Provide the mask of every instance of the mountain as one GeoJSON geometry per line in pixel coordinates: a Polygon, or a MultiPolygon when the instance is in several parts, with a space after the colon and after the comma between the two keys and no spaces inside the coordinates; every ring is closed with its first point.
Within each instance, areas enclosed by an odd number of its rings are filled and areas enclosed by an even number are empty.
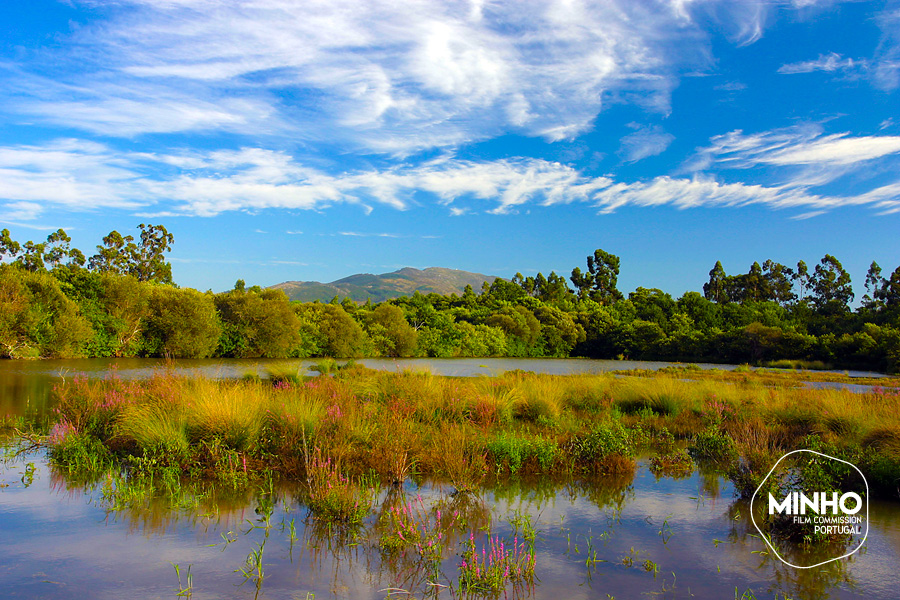
{"type": "Polygon", "coordinates": [[[421,270],[407,267],[394,272],[377,275],[371,274],[356,274],[328,283],[309,281],[290,281],[270,286],[270,288],[283,290],[291,299],[305,302],[317,300],[328,302],[337,294],[342,300],[345,296],[362,303],[370,297],[374,303],[402,296],[409,296],[418,291],[424,294],[433,293],[445,295],[454,293],[461,295],[467,285],[471,285],[477,294],[485,281],[491,283],[498,277],[446,268],[432,267],[421,270]]]}

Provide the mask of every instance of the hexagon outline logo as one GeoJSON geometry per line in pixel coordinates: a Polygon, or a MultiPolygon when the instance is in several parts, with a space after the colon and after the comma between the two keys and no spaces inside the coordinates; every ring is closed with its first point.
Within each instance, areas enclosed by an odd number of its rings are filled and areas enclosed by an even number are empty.
{"type": "Polygon", "coordinates": [[[865,543],[869,532],[869,488],[867,480],[858,467],[850,462],[816,451],[806,449],[792,450],[779,458],[754,492],[750,501],[750,511],[751,521],[765,543],[778,559],[788,566],[799,569],[811,569],[852,555],[859,551],[865,543]],[[865,533],[862,540],[855,549],[841,556],[829,559],[813,565],[806,566],[794,565],[781,556],[770,542],[768,537],[761,529],[755,520],[753,508],[756,497],[763,485],[783,460],[792,455],[804,452],[814,454],[849,465],[861,476],[866,488],[866,494],[865,533]]]}

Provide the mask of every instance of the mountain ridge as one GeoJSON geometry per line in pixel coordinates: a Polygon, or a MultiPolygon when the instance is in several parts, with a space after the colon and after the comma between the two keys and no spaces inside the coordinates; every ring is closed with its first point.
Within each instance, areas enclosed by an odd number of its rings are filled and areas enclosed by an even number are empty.
{"type": "Polygon", "coordinates": [[[358,273],[327,283],[315,281],[288,281],[269,286],[270,289],[281,289],[293,300],[308,302],[318,300],[327,302],[336,296],[341,298],[348,297],[357,302],[364,302],[370,298],[374,303],[394,298],[413,295],[417,291],[424,294],[435,293],[444,295],[453,294],[462,294],[467,284],[478,292],[485,281],[491,284],[498,277],[443,267],[430,267],[423,269],[405,267],[396,271],[380,274],[358,273]]]}

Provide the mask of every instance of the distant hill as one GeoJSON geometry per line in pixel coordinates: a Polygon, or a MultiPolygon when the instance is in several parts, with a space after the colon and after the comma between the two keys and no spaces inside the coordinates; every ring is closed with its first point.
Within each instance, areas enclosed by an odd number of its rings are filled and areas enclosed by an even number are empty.
{"type": "Polygon", "coordinates": [[[412,296],[416,290],[423,294],[434,293],[446,295],[455,293],[461,295],[467,285],[471,285],[477,294],[485,281],[492,283],[498,277],[446,268],[432,267],[421,270],[407,267],[394,272],[377,275],[369,274],[356,274],[328,283],[309,281],[290,281],[270,286],[270,288],[283,290],[290,299],[307,302],[317,300],[328,302],[336,295],[342,299],[347,296],[356,301],[365,302],[370,297],[374,303],[403,296],[412,296]]]}

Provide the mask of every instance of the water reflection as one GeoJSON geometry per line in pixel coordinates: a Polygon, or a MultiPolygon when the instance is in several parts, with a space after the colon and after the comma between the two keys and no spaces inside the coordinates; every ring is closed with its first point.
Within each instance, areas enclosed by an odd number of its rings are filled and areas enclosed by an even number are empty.
{"type": "Polygon", "coordinates": [[[459,493],[439,482],[407,483],[404,489],[386,485],[375,498],[369,518],[358,529],[320,522],[302,506],[300,489],[292,482],[273,482],[236,490],[217,481],[185,486],[172,505],[156,491],[115,496],[116,477],[104,476],[92,482],[74,482],[51,469],[40,455],[29,455],[0,465],[0,525],[4,542],[4,565],[0,570],[0,585],[9,598],[115,598],[119,597],[172,598],[178,584],[171,563],[192,568],[194,598],[303,598],[311,591],[319,598],[378,598],[403,596],[452,598],[449,587],[458,585],[460,555],[469,536],[495,535],[508,540],[521,535],[527,522],[535,530],[536,580],[534,587],[509,588],[509,594],[538,598],[637,598],[651,593],[664,598],[731,598],[749,589],[760,599],[786,594],[795,599],[895,598],[896,567],[900,566],[900,509],[894,504],[872,502],[870,535],[864,552],[816,569],[798,570],[786,566],[769,553],[750,522],[747,502],[734,500],[731,486],[712,471],[696,472],[686,479],[656,478],[643,464],[633,475],[565,481],[515,479],[487,481],[478,493],[459,493]],[[420,546],[393,538],[402,507],[414,512],[420,546]],[[36,465],[32,483],[27,488],[21,478],[29,461],[36,465]],[[253,557],[258,554],[262,577],[255,577],[253,557]],[[440,539],[440,549],[431,552],[426,541],[440,539]]]}

